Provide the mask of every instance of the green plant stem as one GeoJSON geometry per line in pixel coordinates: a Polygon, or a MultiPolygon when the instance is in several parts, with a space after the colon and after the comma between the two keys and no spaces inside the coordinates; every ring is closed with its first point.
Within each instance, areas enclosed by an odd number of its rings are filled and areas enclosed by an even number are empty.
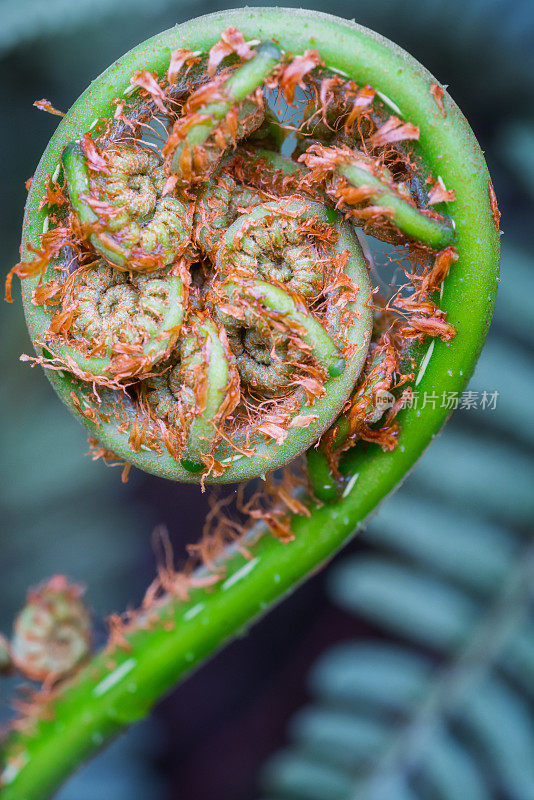
{"type": "MultiPolygon", "coordinates": [[[[397,486],[451,413],[438,402],[422,411],[407,407],[398,415],[402,430],[396,451],[383,453],[378,447],[349,451],[340,466],[352,489],[334,505],[310,508],[310,518],[296,517],[291,522],[295,540],[288,545],[266,535],[253,549],[252,561],[237,553],[229,558],[224,580],[209,593],[195,590],[188,603],[171,602],[165,610],[174,626],[170,631],[168,621],[129,635],[129,651],[116,650],[111,667],[107,656],[98,656],[51,705],[52,718],[40,721],[34,733],[14,733],[4,747],[3,800],[40,800],[47,797],[75,767],[130,722],[143,717],[158,698],[218,648],[245,629],[327,560],[352,536],[371,511],[397,486]]],[[[105,80],[95,81],[60,125],[37,170],[28,201],[24,231],[24,251],[29,257],[28,244],[37,247],[47,211],[39,209],[47,175],[53,174],[66,142],[83,134],[94,117],[110,113],[109,102],[126,87],[130,74],[141,65],[164,74],[172,48],[210,49],[226,26],[235,25],[248,37],[276,38],[284,49],[297,53],[317,47],[326,65],[346,73],[360,84],[369,83],[392,99],[420,130],[419,146],[426,163],[438,173],[457,198],[448,206],[456,225],[455,233],[459,259],[446,281],[441,304],[458,333],[451,342],[433,341],[431,354],[416,377],[418,392],[461,392],[472,373],[490,322],[497,284],[500,239],[492,218],[488,193],[489,177],[483,156],[463,116],[448,96],[444,96],[445,119],[429,91],[436,80],[404,51],[370,31],[328,15],[294,9],[248,8],[209,15],[160,34],[119,59],[105,74],[105,80]]],[[[25,307],[30,330],[41,312],[30,301],[36,279],[24,281],[25,307]]],[[[72,381],[54,372],[48,376],[67,403],[72,381]]],[[[113,431],[104,429],[94,433],[114,447],[113,431]]],[[[146,457],[148,471],[162,471],[146,457]]],[[[429,355],[427,345],[420,355],[429,355]]]]}
{"type": "Polygon", "coordinates": [[[284,320],[293,327],[302,331],[301,338],[311,347],[312,355],[325,370],[330,377],[338,377],[345,370],[346,362],[341,353],[321,324],[311,315],[300,311],[292,297],[282,289],[264,281],[258,280],[248,280],[243,286],[230,281],[224,284],[224,290],[229,299],[236,297],[243,301],[255,303],[261,308],[269,311],[278,319],[284,320]]]}
{"type": "Polygon", "coordinates": [[[373,199],[391,212],[391,221],[408,236],[435,249],[442,249],[451,244],[453,240],[454,231],[451,225],[445,223],[424,215],[421,211],[399,195],[397,191],[383,182],[377,177],[367,170],[354,164],[340,164],[336,170],[355,187],[369,187],[374,190],[373,199]]]}
{"type": "Polygon", "coordinates": [[[207,357],[204,397],[199,399],[198,403],[202,409],[201,413],[195,417],[190,426],[187,441],[185,455],[181,462],[185,469],[195,472],[203,471],[203,464],[201,458],[203,453],[208,452],[216,432],[215,423],[228,387],[230,375],[226,352],[219,338],[216,326],[209,320],[205,320],[198,323],[198,331],[200,335],[203,347],[199,349],[196,338],[192,336],[184,341],[183,346],[184,353],[190,348],[192,354],[184,356],[189,362],[189,366],[203,365],[202,350],[205,349],[207,357]]]}
{"type": "MultiPolygon", "coordinates": [[[[221,120],[226,116],[233,106],[244,101],[272,72],[279,62],[281,55],[279,49],[271,42],[263,42],[257,49],[255,57],[247,62],[229,77],[223,85],[221,91],[225,99],[204,105],[197,111],[205,119],[192,126],[186,137],[186,144],[190,146],[203,145],[221,120]]],[[[177,174],[181,172],[180,161],[184,144],[180,144],[173,155],[171,165],[171,172],[177,174]]]]}

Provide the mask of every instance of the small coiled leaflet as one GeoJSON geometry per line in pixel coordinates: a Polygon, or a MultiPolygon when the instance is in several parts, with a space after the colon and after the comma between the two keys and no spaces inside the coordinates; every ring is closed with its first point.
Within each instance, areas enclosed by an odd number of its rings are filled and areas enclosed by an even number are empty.
{"type": "Polygon", "coordinates": [[[286,291],[265,281],[259,280],[250,280],[239,284],[232,281],[224,282],[218,290],[234,304],[232,312],[227,306],[217,311],[217,318],[225,327],[237,358],[239,371],[246,384],[271,395],[285,386],[293,373],[291,356],[297,364],[303,353],[296,344],[283,344],[284,337],[280,330],[280,326],[308,346],[310,355],[329,377],[338,377],[344,370],[346,362],[332,338],[317,319],[307,311],[298,307],[298,302],[286,291]],[[274,334],[270,331],[269,321],[278,329],[274,334]],[[242,330],[247,331],[244,342],[241,337],[242,330]],[[285,350],[284,357],[279,354],[285,350]]]}
{"type": "Polygon", "coordinates": [[[94,158],[91,165],[99,169],[91,169],[82,145],[75,140],[66,145],[62,155],[62,163],[71,204],[80,223],[89,229],[89,241],[98,253],[115,266],[122,269],[150,270],[171,264],[184,254],[188,248],[192,224],[190,206],[175,197],[162,196],[165,182],[165,174],[159,157],[140,146],[120,145],[104,150],[97,164],[94,158]]]}
{"type": "Polygon", "coordinates": [[[67,675],[89,655],[91,640],[91,623],[89,614],[81,599],[83,588],[69,583],[63,575],[56,575],[47,582],[29,591],[26,604],[15,620],[13,637],[11,642],[10,653],[15,668],[32,680],[53,682],[67,675]]]}
{"type": "Polygon", "coordinates": [[[223,243],[218,252],[216,264],[218,272],[222,274],[238,274],[245,277],[256,274],[285,288],[289,291],[310,300],[317,297],[321,292],[325,283],[325,267],[328,261],[318,248],[322,231],[313,225],[314,219],[319,223],[323,215],[323,208],[318,204],[301,199],[288,200],[260,203],[245,216],[238,218],[228,230],[223,243]],[[306,222],[313,224],[306,230],[306,222]]]}
{"type": "Polygon", "coordinates": [[[320,237],[326,234],[320,225],[328,214],[322,206],[299,199],[260,203],[237,219],[227,231],[217,252],[216,270],[223,282],[219,290],[234,304],[233,310],[217,308],[217,317],[226,329],[243,381],[255,390],[272,395],[286,387],[295,373],[295,365],[303,358],[302,343],[308,346],[311,358],[331,377],[340,375],[346,365],[342,354],[318,319],[311,313],[307,304],[319,297],[328,279],[328,268],[332,266],[332,255],[341,252],[329,242],[325,247],[320,237]]]}
{"type": "Polygon", "coordinates": [[[240,185],[229,173],[222,172],[213,176],[203,189],[196,202],[194,216],[194,240],[204,254],[214,260],[222,236],[241,214],[240,209],[249,209],[268,199],[263,192],[240,185]]]}
{"type": "Polygon", "coordinates": [[[171,350],[178,336],[183,316],[183,288],[181,279],[165,269],[148,274],[130,273],[115,270],[100,259],[93,265],[79,268],[66,279],[61,311],[51,322],[47,345],[54,355],[68,364],[73,362],[76,367],[94,380],[127,377],[146,373],[171,350]],[[67,329],[63,328],[66,317],[68,321],[67,329]]]}

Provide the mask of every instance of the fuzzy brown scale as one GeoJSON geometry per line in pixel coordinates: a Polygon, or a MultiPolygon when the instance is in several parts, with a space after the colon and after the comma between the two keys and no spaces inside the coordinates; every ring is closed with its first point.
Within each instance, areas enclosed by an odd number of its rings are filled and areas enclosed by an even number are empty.
{"type": "Polygon", "coordinates": [[[309,75],[305,84],[306,92],[311,98],[304,109],[302,122],[298,130],[298,145],[297,152],[303,152],[313,141],[328,142],[332,144],[354,146],[356,142],[367,140],[376,127],[379,117],[372,104],[375,99],[375,90],[370,85],[358,86],[354,81],[323,71],[309,75]]]}
{"type": "MultiPolygon", "coordinates": [[[[259,154],[247,143],[236,151],[229,161],[228,167],[239,182],[258,189],[264,193],[269,200],[299,194],[301,187],[302,169],[291,159],[292,173],[288,173],[268,160],[268,151],[262,149],[259,154]]],[[[313,194],[311,187],[309,193],[313,194]]]]}
{"type": "Polygon", "coordinates": [[[311,145],[318,144],[334,148],[348,148],[373,159],[377,168],[386,167],[393,171],[396,180],[407,180],[415,174],[417,166],[413,161],[413,154],[404,142],[418,138],[418,129],[409,122],[404,122],[392,115],[386,103],[370,84],[358,85],[352,80],[333,75],[326,70],[317,70],[306,76],[303,87],[309,100],[303,112],[303,119],[296,131],[297,141],[295,157],[307,151],[311,145]]]}

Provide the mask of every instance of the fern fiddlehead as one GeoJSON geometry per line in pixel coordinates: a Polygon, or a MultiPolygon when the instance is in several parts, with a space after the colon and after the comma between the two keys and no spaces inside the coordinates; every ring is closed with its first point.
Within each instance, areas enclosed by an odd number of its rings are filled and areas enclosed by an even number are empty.
{"type": "MultiPolygon", "coordinates": [[[[269,72],[269,82],[289,99],[321,63],[362,87],[371,84],[406,114],[418,135],[413,151],[397,149],[398,140],[381,101],[368,119],[379,149],[370,154],[392,171],[395,185],[409,179],[412,159],[420,163],[423,181],[427,170],[440,178],[450,194],[447,213],[454,222],[455,265],[447,277],[439,309],[433,298],[447,272],[442,249],[431,255],[427,245],[405,237],[372,203],[360,217],[366,230],[400,242],[411,256],[414,276],[407,297],[395,296],[399,313],[393,336],[414,346],[405,353],[420,391],[462,390],[475,362],[487,328],[496,282],[498,235],[490,203],[490,183],[482,155],[459,111],[445,93],[439,106],[432,91],[436,81],[408,56],[370,32],[326,15],[282,9],[258,9],[216,15],[176,28],[133,50],[87,92],[82,101],[90,113],[66,115],[45,156],[32,184],[25,230],[28,244],[39,252],[14,270],[21,276],[29,324],[38,343],[51,318],[39,299],[53,289],[37,279],[61,243],[72,242],[72,235],[58,211],[51,230],[42,230],[51,208],[39,207],[66,144],[92,130],[98,149],[106,149],[107,128],[114,111],[136,129],[159,115],[171,137],[175,123],[187,114],[187,98],[199,88],[197,71],[183,103],[167,82],[171,54],[188,46],[208,58],[225,25],[239,25],[243,40],[277,41],[283,51],[280,70],[269,72]],[[131,77],[144,69],[133,96],[131,77]],[[437,337],[428,349],[427,334],[437,337]],[[95,116],[104,122],[91,129],[95,116]],[[295,14],[304,25],[295,27],[295,14]]],[[[286,521],[263,515],[244,541],[254,543],[250,561],[233,547],[221,554],[216,573],[198,572],[187,581],[188,596],[171,585],[155,606],[133,618],[124,631],[125,651],[114,642],[53,699],[54,720],[36,717],[34,732],[13,737],[6,750],[5,797],[42,797],[102,740],[114,735],[122,726],[145,715],[153,702],[183,674],[327,559],[403,476],[445,420],[448,411],[437,404],[420,417],[413,407],[400,410],[396,449],[351,447],[334,466],[347,481],[336,503],[317,504],[301,493],[285,493],[286,521]],[[283,528],[290,547],[261,533],[283,528]],[[207,581],[214,585],[209,594],[201,588],[207,581]]],[[[64,367],[49,372],[53,384],[68,402],[74,392],[76,412],[103,443],[146,470],[178,479],[192,480],[172,442],[167,450],[160,420],[144,414],[143,383],[111,398],[117,418],[96,402],[91,389],[64,367]]],[[[269,203],[295,194],[305,203],[320,202],[332,211],[338,201],[328,200],[328,182],[317,187],[305,182],[311,170],[248,170],[245,176],[235,165],[232,177],[248,189],[269,194],[269,203]]],[[[210,296],[211,286],[246,285],[264,278],[216,274],[217,253],[209,244],[201,253],[210,263],[177,261],[177,271],[189,288],[190,306],[184,314],[184,333],[190,316],[203,312],[214,322],[210,296]]],[[[328,291],[339,291],[342,299],[330,318],[349,310],[349,321],[364,320],[369,301],[342,269],[339,285],[329,286],[313,310],[328,328],[328,291]]],[[[222,438],[221,451],[212,451],[205,480],[232,480],[246,474],[250,459],[261,455],[268,439],[255,443],[255,453],[237,452],[222,438]]],[[[336,409],[329,408],[332,422],[372,368],[372,358],[359,378],[347,377],[348,366],[335,381],[347,380],[336,409]]],[[[172,173],[166,158],[166,190],[187,203],[182,177],[172,173]]],[[[230,136],[205,175],[213,181],[235,139],[230,136]]],[[[378,311],[372,342],[387,328],[390,309],[378,311]]],[[[235,407],[227,419],[249,420],[247,402],[235,407]]],[[[369,330],[356,348],[366,362],[369,330]]],[[[356,414],[351,420],[351,433],[363,433],[356,414]]],[[[310,407],[310,416],[323,410],[320,396],[310,407]]],[[[400,361],[393,377],[393,389],[402,380],[400,361]]],[[[425,203],[414,189],[411,198],[424,211],[425,203]]],[[[199,192],[197,174],[186,191],[199,192]]],[[[283,464],[285,440],[275,451],[283,464]]],[[[164,374],[169,365],[163,359],[157,374],[164,374]]],[[[320,425],[313,433],[312,443],[321,437],[320,425]]],[[[353,152],[362,150],[362,142],[353,141],[353,152]]],[[[263,458],[263,469],[277,462],[263,458]]],[[[201,374],[209,362],[201,355],[201,374]]],[[[381,442],[375,429],[368,438],[381,442]]],[[[237,216],[252,211],[236,207],[237,216]]],[[[204,408],[204,401],[193,400],[195,407],[204,408]]],[[[211,85],[217,91],[224,78],[211,85]]],[[[215,250],[222,244],[215,234],[215,250]]]]}
{"type": "Polygon", "coordinates": [[[80,223],[87,226],[96,226],[102,230],[90,234],[90,241],[96,251],[115,266],[130,270],[149,270],[175,262],[187,249],[191,227],[189,206],[174,197],[162,196],[165,183],[165,174],[158,156],[140,147],[124,146],[107,149],[99,153],[84,140],[92,158],[84,151],[83,144],[73,141],[63,150],[62,163],[70,201],[80,223]],[[91,181],[96,191],[91,192],[91,181]]]}
{"type": "Polygon", "coordinates": [[[56,575],[47,582],[29,592],[26,604],[15,620],[13,637],[10,649],[12,663],[17,670],[34,680],[54,682],[68,674],[88,657],[92,633],[89,614],[81,599],[83,588],[69,584],[64,576],[56,575]]]}
{"type": "MultiPolygon", "coordinates": [[[[271,41],[262,42],[254,51],[236,31],[233,46],[242,63],[226,68],[215,46],[209,50],[204,81],[199,63],[189,84],[185,69],[185,97],[178,101],[173,77],[157,81],[145,70],[129,78],[153,99],[152,115],[136,105],[92,126],[98,133],[70,140],[60,155],[65,187],[53,186],[48,226],[41,243],[46,272],[33,297],[46,313],[59,305],[36,341],[43,347],[41,361],[56,371],[64,368],[79,380],[72,401],[97,428],[109,424],[111,402],[116,426],[114,449],[126,433],[130,460],[149,450],[157,463],[167,453],[172,467],[164,471],[175,479],[204,482],[254,477],[287,463],[315,442],[342,409],[363,366],[371,333],[370,282],[360,244],[350,225],[327,204],[308,199],[295,182],[293,194],[273,187],[265,191],[248,180],[250,156],[229,157],[229,150],[261,125],[265,117],[265,83],[276,88],[293,65],[271,41]],[[195,314],[200,312],[211,332],[197,353],[203,364],[183,372],[187,359],[178,355],[188,330],[195,330],[195,314]],[[74,249],[81,269],[73,272],[48,256],[67,244],[74,249]],[[151,151],[143,139],[144,125],[153,132],[158,124],[168,133],[160,153],[151,151]],[[88,388],[100,384],[116,393],[103,399],[88,388]],[[180,376],[186,381],[181,389],[175,384],[180,376]],[[196,400],[183,402],[188,391],[196,400]],[[132,387],[126,398],[119,392],[132,387]]],[[[181,69],[191,61],[190,55],[180,56],[181,69]]],[[[266,127],[274,125],[270,111],[266,127]]]]}
{"type": "Polygon", "coordinates": [[[53,354],[69,364],[75,370],[96,380],[119,378],[123,375],[127,378],[148,372],[173,347],[183,316],[183,288],[180,278],[162,270],[145,274],[121,272],[114,270],[103,261],[98,261],[86,267],[79,267],[63,283],[61,306],[51,322],[47,344],[53,354]]]}
{"type": "Polygon", "coordinates": [[[216,257],[216,251],[222,236],[230,226],[240,215],[240,209],[251,208],[269,199],[262,191],[247,188],[238,183],[232,175],[223,171],[216,179],[210,180],[200,192],[195,206],[194,221],[194,238],[203,253],[213,261],[216,257]]]}

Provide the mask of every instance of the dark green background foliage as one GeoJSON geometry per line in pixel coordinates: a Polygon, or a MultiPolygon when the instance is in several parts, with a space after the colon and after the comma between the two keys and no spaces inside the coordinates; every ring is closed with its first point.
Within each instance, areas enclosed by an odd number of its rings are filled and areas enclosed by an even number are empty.
{"type": "MultiPolygon", "coordinates": [[[[534,687],[533,550],[534,338],[534,261],[532,257],[534,193],[534,8],[529,0],[361,0],[356,4],[335,0],[326,7],[313,1],[307,6],[353,18],[403,45],[446,84],[470,121],[485,150],[504,215],[502,279],[493,328],[470,389],[500,393],[496,409],[459,411],[396,496],[386,503],[364,533],[328,569],[161,704],[151,720],[133,730],[77,775],[60,794],[63,799],[160,797],[289,800],[529,800],[534,797],[534,687]]],[[[118,472],[86,458],[85,430],[61,407],[42,374],[17,360],[30,346],[17,297],[14,306],[1,308],[1,450],[0,630],[7,631],[29,585],[60,571],[85,584],[95,619],[138,602],[154,568],[149,533],[157,524],[166,523],[178,553],[199,535],[207,502],[195,487],[182,487],[135,473],[124,487],[118,472]]],[[[5,271],[16,261],[25,187],[57,120],[32,108],[32,101],[44,97],[66,110],[94,76],[131,46],[164,28],[225,5],[144,0],[2,0],[0,33],[3,181],[0,221],[5,271]]],[[[0,683],[1,721],[8,718],[8,700],[16,680],[0,683]]],[[[97,621],[97,643],[104,638],[104,626],[97,621]]]]}

